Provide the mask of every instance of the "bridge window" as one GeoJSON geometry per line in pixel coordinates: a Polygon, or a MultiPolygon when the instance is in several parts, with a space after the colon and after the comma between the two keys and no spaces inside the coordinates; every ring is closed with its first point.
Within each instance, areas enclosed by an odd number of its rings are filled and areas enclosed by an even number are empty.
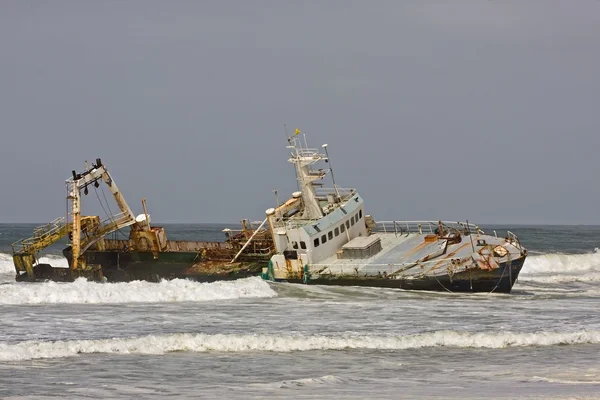
{"type": "Polygon", "coordinates": [[[314,247],[318,247],[320,245],[319,240],[319,238],[315,238],[314,241],[314,247]]]}
{"type": "Polygon", "coordinates": [[[350,225],[349,221],[347,221],[345,222],[346,228],[347,229],[351,228],[350,227],[350,225]]]}
{"type": "Polygon", "coordinates": [[[298,243],[296,241],[292,241],[292,245],[293,249],[298,249],[298,243]]]}
{"type": "Polygon", "coordinates": [[[305,241],[300,241],[300,248],[305,250],[307,248],[306,245],[305,241]]]}
{"type": "Polygon", "coordinates": [[[362,210],[363,209],[359,210],[359,218],[362,218],[362,210]]]}
{"type": "Polygon", "coordinates": [[[345,226],[343,223],[340,227],[342,233],[345,232],[345,226]]]}
{"type": "Polygon", "coordinates": [[[329,231],[328,234],[328,239],[331,240],[333,239],[333,231],[329,231]]]}
{"type": "Polygon", "coordinates": [[[354,216],[352,216],[350,221],[352,226],[354,226],[355,223],[354,216]]]}
{"type": "Polygon", "coordinates": [[[327,242],[327,237],[326,235],[322,235],[321,239],[321,243],[324,244],[327,242]]]}
{"type": "Polygon", "coordinates": [[[339,227],[336,227],[335,230],[335,235],[336,237],[339,236],[340,230],[339,232],[339,227]]]}

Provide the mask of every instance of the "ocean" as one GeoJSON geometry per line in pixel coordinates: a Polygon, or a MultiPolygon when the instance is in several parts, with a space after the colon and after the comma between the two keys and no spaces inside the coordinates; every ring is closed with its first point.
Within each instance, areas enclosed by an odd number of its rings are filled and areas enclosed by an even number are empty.
{"type": "MultiPolygon", "coordinates": [[[[511,294],[462,294],[408,291],[374,288],[308,286],[265,282],[256,277],[229,282],[199,283],[184,280],[101,284],[78,280],[73,283],[15,283],[9,243],[31,234],[33,225],[0,223],[0,398],[9,399],[85,398],[90,399],[135,398],[321,398],[389,399],[440,398],[449,399],[512,398],[576,399],[600,398],[600,226],[510,226],[531,253],[511,294]]],[[[195,224],[165,225],[169,239],[221,240],[223,225],[195,224]]],[[[56,266],[66,266],[59,244],[50,248],[42,260],[56,266]]],[[[506,226],[482,226],[487,233],[504,234],[506,226]]]]}

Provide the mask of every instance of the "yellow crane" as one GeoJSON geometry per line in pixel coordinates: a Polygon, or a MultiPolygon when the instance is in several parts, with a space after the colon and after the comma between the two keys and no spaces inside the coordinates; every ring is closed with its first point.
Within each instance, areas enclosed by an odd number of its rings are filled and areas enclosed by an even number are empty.
{"type": "Polygon", "coordinates": [[[136,218],[121,194],[115,182],[100,159],[98,158],[91,168],[86,167],[85,171],[81,173],[72,172],[72,176],[64,182],[67,184],[69,208],[68,218],[60,217],[49,223],[34,229],[33,236],[13,243],[13,260],[18,277],[25,272],[30,280],[35,280],[34,266],[37,262],[36,254],[68,235],[70,240],[71,256],[69,263],[71,271],[81,271],[87,268],[83,256],[84,252],[94,244],[101,247],[104,236],[112,232],[128,226],[142,235],[151,229],[146,218],[136,222],[136,218]],[[81,216],[81,190],[87,195],[89,186],[99,187],[101,181],[105,183],[111,192],[121,212],[115,215],[109,215],[105,221],[101,221],[99,216],[81,216]]]}

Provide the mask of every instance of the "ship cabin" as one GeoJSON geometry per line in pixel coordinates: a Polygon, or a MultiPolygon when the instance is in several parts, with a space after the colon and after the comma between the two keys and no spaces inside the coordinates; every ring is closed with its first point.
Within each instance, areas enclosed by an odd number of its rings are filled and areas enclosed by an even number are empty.
{"type": "Polygon", "coordinates": [[[333,207],[325,207],[329,212],[321,218],[315,220],[287,219],[277,218],[275,209],[266,210],[272,220],[271,224],[278,256],[274,260],[301,260],[303,264],[314,264],[332,256],[342,249],[345,244],[357,237],[368,235],[363,206],[363,200],[356,191],[352,191],[348,197],[333,207]]]}
{"type": "Polygon", "coordinates": [[[326,144],[322,145],[325,153],[309,148],[298,139],[299,129],[296,134],[288,139],[290,144],[288,148],[292,150],[289,161],[295,166],[299,191],[293,193],[293,197],[276,207],[266,210],[267,217],[277,253],[270,259],[276,275],[278,270],[301,274],[304,267],[309,264],[315,264],[332,256],[341,251],[343,246],[355,238],[368,235],[362,199],[355,189],[346,189],[338,187],[334,180],[326,144]],[[334,188],[323,188],[320,182],[327,174],[331,174],[334,188]],[[320,162],[328,163],[327,168],[319,168],[314,166],[320,162]]]}

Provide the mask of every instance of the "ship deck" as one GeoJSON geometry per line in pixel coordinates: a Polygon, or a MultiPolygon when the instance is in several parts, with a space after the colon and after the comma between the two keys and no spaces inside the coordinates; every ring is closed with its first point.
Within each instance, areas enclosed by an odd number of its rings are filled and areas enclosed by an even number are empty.
{"type": "Polygon", "coordinates": [[[317,270],[322,275],[341,275],[358,274],[364,276],[374,276],[382,274],[394,274],[407,278],[425,275],[442,275],[448,273],[445,267],[450,259],[463,259],[469,257],[473,254],[473,246],[477,251],[477,240],[481,238],[485,239],[487,244],[504,244],[504,239],[486,235],[461,236],[461,242],[449,244],[443,239],[430,241],[426,239],[429,234],[411,233],[387,233],[379,232],[374,234],[380,236],[382,250],[368,258],[358,259],[339,258],[335,255],[311,265],[313,271],[317,270]]]}

